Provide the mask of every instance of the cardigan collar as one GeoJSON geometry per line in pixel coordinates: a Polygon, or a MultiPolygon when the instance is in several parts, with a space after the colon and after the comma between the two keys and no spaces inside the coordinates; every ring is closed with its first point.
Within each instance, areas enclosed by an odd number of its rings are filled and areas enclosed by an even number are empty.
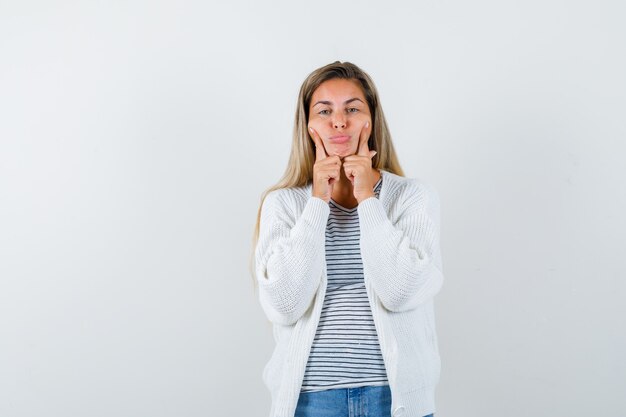
{"type": "MultiPolygon", "coordinates": [[[[391,172],[387,171],[383,169],[380,169],[381,176],[382,180],[382,184],[379,193],[379,200],[384,203],[387,196],[386,191],[390,188],[384,184],[389,184],[392,180],[394,183],[397,178],[403,178],[391,172]]],[[[312,192],[312,181],[304,188],[307,196],[310,196],[312,192]]]]}

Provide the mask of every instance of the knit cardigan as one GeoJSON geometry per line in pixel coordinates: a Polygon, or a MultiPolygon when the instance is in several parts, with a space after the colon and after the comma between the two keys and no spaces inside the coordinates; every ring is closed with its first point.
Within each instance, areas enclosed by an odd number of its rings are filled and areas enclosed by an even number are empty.
{"type": "MultiPolygon", "coordinates": [[[[442,286],[443,278],[440,244],[440,200],[436,190],[419,179],[406,178],[381,169],[383,179],[379,197],[368,197],[358,205],[360,243],[364,280],[392,395],[391,416],[421,417],[435,412],[434,396],[440,373],[440,362],[434,316],[433,299],[442,286]]],[[[326,291],[325,232],[330,209],[328,203],[312,194],[312,183],[305,186],[274,190],[266,195],[261,208],[259,237],[255,250],[255,270],[260,304],[268,319],[272,322],[275,348],[263,371],[262,379],[272,395],[270,417],[294,417],[307,361],[317,327],[326,291]]]]}

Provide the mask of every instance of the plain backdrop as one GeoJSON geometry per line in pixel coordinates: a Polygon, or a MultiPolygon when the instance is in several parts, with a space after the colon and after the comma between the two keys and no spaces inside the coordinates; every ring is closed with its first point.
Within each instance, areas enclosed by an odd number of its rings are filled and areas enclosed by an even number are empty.
{"type": "Polygon", "coordinates": [[[268,416],[271,401],[260,374],[274,347],[270,326],[259,306],[248,264],[260,194],[279,179],[287,164],[298,88],[310,71],[336,60],[354,62],[370,74],[376,83],[405,174],[434,185],[441,197],[442,243],[445,283],[435,302],[442,367],[436,417],[624,416],[626,412],[626,255],[626,163],[626,54],[625,6],[619,1],[426,1],[404,2],[18,1],[0,1],[0,417],[268,416]]]}

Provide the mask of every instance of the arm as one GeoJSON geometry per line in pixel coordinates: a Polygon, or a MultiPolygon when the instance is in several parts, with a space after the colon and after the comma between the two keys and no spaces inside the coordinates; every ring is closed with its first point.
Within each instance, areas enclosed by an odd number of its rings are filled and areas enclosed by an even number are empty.
{"type": "Polygon", "coordinates": [[[316,197],[310,197],[298,219],[293,219],[285,208],[282,198],[288,198],[275,190],[266,196],[261,211],[259,238],[255,251],[255,260],[256,278],[259,285],[259,296],[262,307],[270,321],[280,324],[293,324],[299,319],[309,306],[321,281],[322,270],[325,264],[325,231],[330,208],[326,202],[316,197]]]}
{"type": "Polygon", "coordinates": [[[361,249],[364,269],[382,303],[388,310],[397,312],[409,310],[431,299],[441,288],[443,281],[442,265],[440,247],[440,205],[438,193],[432,188],[414,181],[405,192],[409,194],[400,208],[401,213],[395,225],[391,223],[380,200],[374,197],[364,199],[358,207],[361,235],[361,249]]]}

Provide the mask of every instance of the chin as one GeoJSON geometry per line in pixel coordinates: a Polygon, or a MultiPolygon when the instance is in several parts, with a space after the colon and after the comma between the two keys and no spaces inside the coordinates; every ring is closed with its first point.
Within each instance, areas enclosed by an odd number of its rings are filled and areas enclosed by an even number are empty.
{"type": "Polygon", "coordinates": [[[341,147],[341,146],[335,149],[334,153],[341,157],[352,155],[354,155],[357,153],[357,149],[349,149],[345,147],[341,147]]]}
{"type": "Polygon", "coordinates": [[[354,155],[357,153],[355,152],[348,151],[344,151],[342,152],[337,152],[337,155],[342,159],[348,156],[354,155]]]}

